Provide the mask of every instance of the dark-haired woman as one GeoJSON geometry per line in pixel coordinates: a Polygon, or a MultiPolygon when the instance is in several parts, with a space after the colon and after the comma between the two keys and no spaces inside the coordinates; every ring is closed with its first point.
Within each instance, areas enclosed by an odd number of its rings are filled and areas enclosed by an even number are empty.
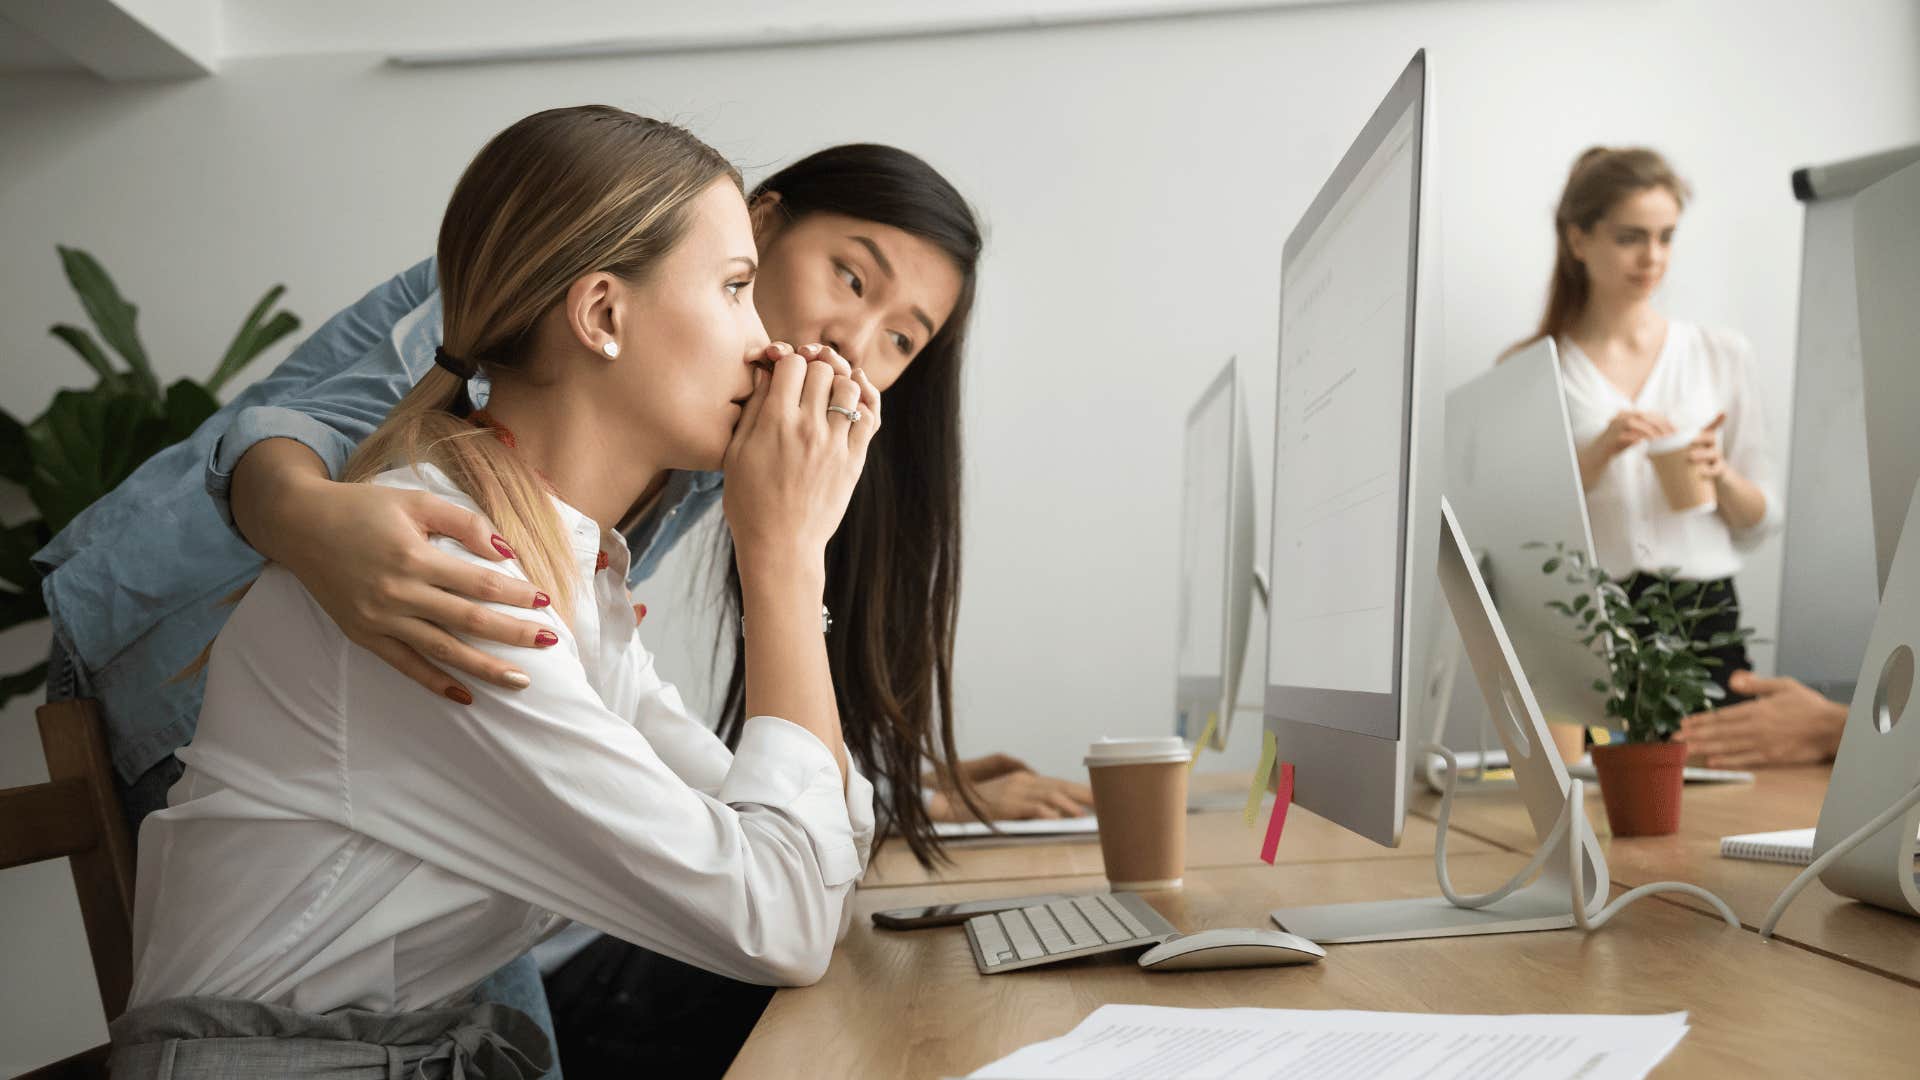
{"type": "MultiPolygon", "coordinates": [[[[1677,569],[1679,579],[1698,583],[1703,601],[1733,605],[1696,629],[1699,639],[1740,627],[1733,577],[1744,565],[1746,551],[1779,526],[1781,515],[1774,461],[1751,345],[1737,333],[1670,319],[1656,309],[1653,298],[1668,269],[1679,217],[1691,192],[1662,156],[1649,149],[1594,147],[1574,164],[1555,214],[1556,258],[1546,311],[1537,332],[1522,345],[1552,336],[1559,350],[1569,413],[1599,564],[1637,598],[1663,569],[1677,569]],[[1678,436],[1697,475],[1712,482],[1711,507],[1678,512],[1670,506],[1649,456],[1649,445],[1678,436]]],[[[1732,701],[1744,699],[1727,688],[1732,673],[1750,667],[1744,644],[1736,641],[1712,652],[1720,662],[1711,675],[1732,701]]]]}
{"type": "MultiPolygon", "coordinates": [[[[442,669],[460,670],[512,690],[523,673],[455,635],[531,645],[541,625],[504,616],[475,599],[534,609],[544,603],[535,588],[446,554],[428,539],[447,535],[489,561],[507,558],[476,516],[428,493],[338,482],[351,451],[432,366],[442,332],[442,301],[431,259],[388,281],[332,320],[185,442],[159,454],[39,553],[57,636],[49,694],[101,698],[130,818],[160,807],[181,769],[172,753],[191,738],[204,689],[201,680],[170,681],[219,630],[229,611],[216,602],[258,572],[261,554],[292,572],[349,637],[433,693],[461,702],[473,692],[442,669]]],[[[753,298],[775,340],[829,343],[886,393],[890,422],[876,437],[843,523],[827,550],[828,651],[848,750],[878,788],[881,829],[901,834],[922,862],[936,857],[933,818],[1063,816],[1084,813],[1092,798],[1084,785],[1039,776],[1004,755],[958,762],[951,730],[951,661],[959,576],[959,374],[982,239],[966,201],[923,160],[893,147],[848,144],[809,155],[759,184],[749,203],[762,266],[753,298]]],[[[633,553],[628,583],[641,582],[722,494],[719,472],[670,471],[620,527],[633,553]]],[[[656,955],[605,941],[573,965],[574,982],[595,961],[586,1001],[604,984],[670,986],[676,1002],[692,973],[656,955]]],[[[545,1005],[531,961],[521,960],[489,992],[544,1021],[545,1005]]],[[[720,722],[731,742],[746,720],[739,649],[720,722]]]]}

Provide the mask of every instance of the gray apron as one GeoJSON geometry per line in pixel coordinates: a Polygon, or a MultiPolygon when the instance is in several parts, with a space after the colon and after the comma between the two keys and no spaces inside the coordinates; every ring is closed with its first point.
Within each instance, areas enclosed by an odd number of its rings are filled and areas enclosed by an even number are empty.
{"type": "Polygon", "coordinates": [[[537,1080],[552,1066],[552,1050],[546,1036],[528,1015],[504,1005],[484,1004],[390,1014],[344,1009],[320,1015],[252,1001],[209,997],[170,999],[130,1010],[109,1025],[112,1047],[109,1069],[113,1080],[254,1080],[277,1077],[323,1080],[537,1080]]]}

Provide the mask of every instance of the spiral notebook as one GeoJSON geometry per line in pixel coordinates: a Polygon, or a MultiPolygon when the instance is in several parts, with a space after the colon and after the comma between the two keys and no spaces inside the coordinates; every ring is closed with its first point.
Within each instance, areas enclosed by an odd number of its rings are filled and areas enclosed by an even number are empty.
{"type": "Polygon", "coordinates": [[[1721,857],[1774,862],[1805,866],[1812,862],[1815,829],[1805,828],[1723,837],[1720,843],[1721,857]]]}

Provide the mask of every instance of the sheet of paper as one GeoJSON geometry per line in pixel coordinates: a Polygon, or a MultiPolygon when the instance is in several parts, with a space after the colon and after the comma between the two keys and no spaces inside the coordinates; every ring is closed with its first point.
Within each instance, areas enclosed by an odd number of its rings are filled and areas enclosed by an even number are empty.
{"type": "Polygon", "coordinates": [[[1639,1080],[1663,1059],[1687,1032],[1686,1013],[1637,1016],[1575,1015],[1455,1016],[1424,1014],[1243,1008],[1189,1009],[1134,1005],[1105,1005],[1065,1036],[1028,1046],[969,1075],[986,1080],[1090,1080],[1110,1078],[1237,1080],[1274,1077],[1312,1077],[1322,1080],[1639,1080]]]}
{"type": "MultiPolygon", "coordinates": [[[[994,822],[1002,835],[1026,836],[1092,835],[1098,832],[1097,818],[1091,815],[1071,818],[1049,819],[1006,820],[994,822]]],[[[984,837],[995,835],[985,822],[936,822],[935,828],[936,835],[949,839],[984,837]]]]}

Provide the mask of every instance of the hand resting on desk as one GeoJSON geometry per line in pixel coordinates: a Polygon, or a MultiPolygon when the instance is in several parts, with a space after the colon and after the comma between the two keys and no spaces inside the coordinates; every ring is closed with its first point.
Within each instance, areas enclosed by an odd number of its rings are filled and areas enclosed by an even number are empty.
{"type": "Polygon", "coordinates": [[[1687,717],[1682,723],[1679,738],[1689,745],[1689,761],[1716,768],[1743,768],[1825,762],[1835,757],[1847,718],[1848,706],[1830,700],[1791,677],[1760,678],[1744,670],[1734,672],[1728,681],[1735,692],[1752,695],[1753,700],[1687,717]]]}
{"type": "MultiPolygon", "coordinates": [[[[1054,819],[1083,816],[1092,812],[1093,804],[1091,789],[1082,783],[1037,774],[1021,761],[1003,753],[959,761],[959,769],[964,779],[973,786],[977,802],[990,820],[1054,819]]],[[[959,796],[930,776],[926,784],[930,788],[929,811],[933,821],[959,822],[976,820],[959,796]]]]}

